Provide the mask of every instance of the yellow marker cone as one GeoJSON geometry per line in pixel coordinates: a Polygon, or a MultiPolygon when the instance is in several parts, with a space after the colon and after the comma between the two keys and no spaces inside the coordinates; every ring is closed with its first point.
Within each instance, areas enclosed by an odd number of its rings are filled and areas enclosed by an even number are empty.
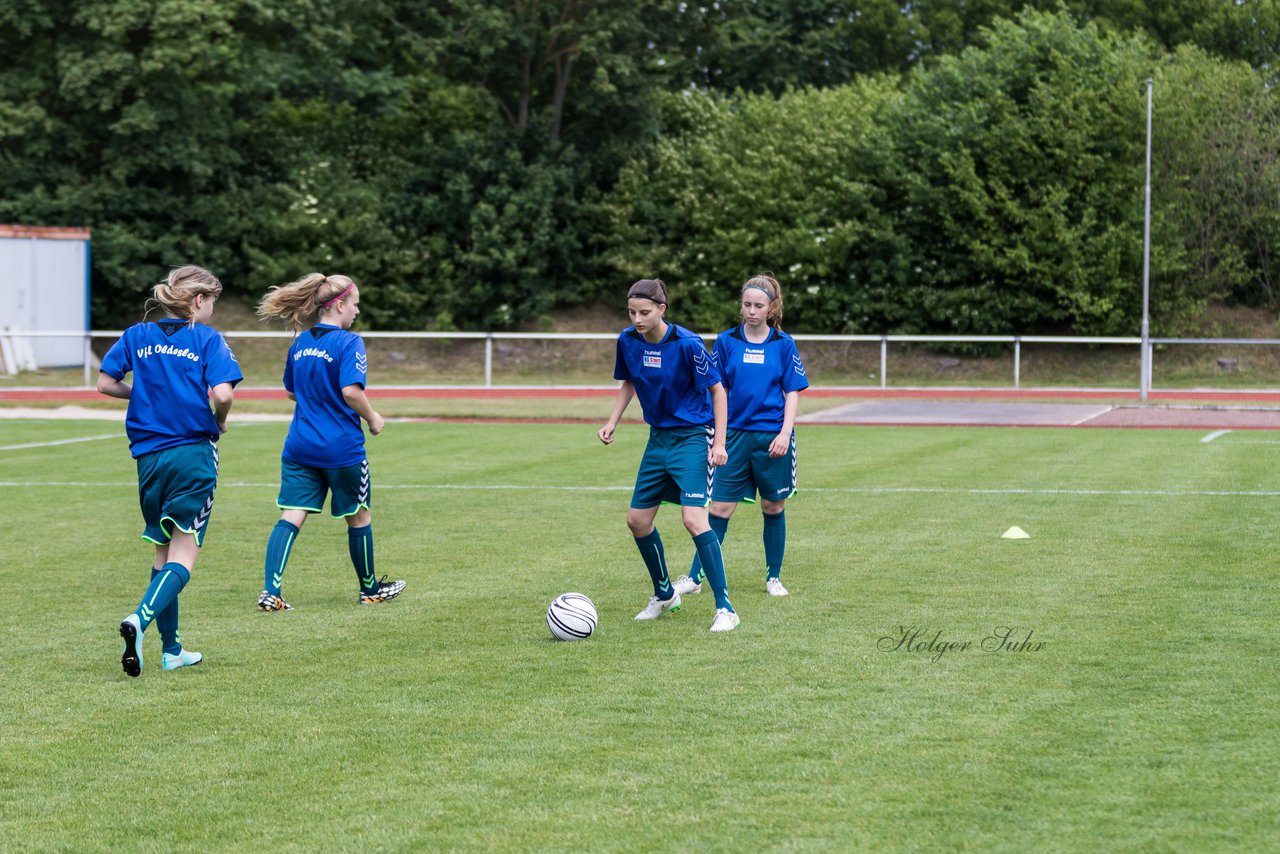
{"type": "Polygon", "coordinates": [[[1002,536],[1002,538],[1009,539],[1029,539],[1029,536],[1022,528],[1015,526],[1008,529],[1002,536]]]}

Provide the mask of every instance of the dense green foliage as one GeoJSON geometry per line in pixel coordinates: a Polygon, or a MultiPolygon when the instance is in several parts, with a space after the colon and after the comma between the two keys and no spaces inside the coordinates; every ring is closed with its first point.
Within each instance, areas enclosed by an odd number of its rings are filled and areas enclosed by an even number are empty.
{"type": "Polygon", "coordinates": [[[745,274],[771,269],[787,286],[789,322],[804,331],[1122,332],[1136,329],[1141,259],[1145,78],[1157,79],[1152,309],[1159,331],[1183,330],[1207,300],[1225,298],[1274,307],[1280,299],[1275,253],[1280,233],[1274,64],[1280,17],[1275,0],[1225,4],[1210,0],[1047,2],[854,3],[850,0],[725,0],[703,5],[652,0],[336,0],[74,0],[0,0],[0,221],[93,228],[93,314],[98,325],[133,316],[146,288],[173,263],[202,262],[246,297],[315,269],[346,273],[370,285],[361,304],[379,328],[511,328],[573,303],[614,299],[633,278],[659,274],[677,291],[682,320],[712,325],[733,314],[727,296],[745,274]]]}

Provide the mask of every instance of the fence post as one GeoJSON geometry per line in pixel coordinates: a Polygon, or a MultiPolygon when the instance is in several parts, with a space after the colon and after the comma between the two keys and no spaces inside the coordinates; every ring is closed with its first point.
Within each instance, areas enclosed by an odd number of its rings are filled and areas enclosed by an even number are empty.
{"type": "Polygon", "coordinates": [[[484,384],[486,388],[492,386],[492,369],[493,337],[492,332],[486,333],[485,348],[485,366],[484,368],[485,380],[484,384]]]}
{"type": "Polygon", "coordinates": [[[1020,387],[1020,336],[1015,336],[1014,369],[1014,388],[1017,389],[1020,387]]]}
{"type": "Polygon", "coordinates": [[[887,335],[881,335],[880,373],[881,388],[887,388],[887,343],[888,339],[887,335]]]}
{"type": "Polygon", "coordinates": [[[91,342],[92,336],[86,332],[83,340],[84,344],[83,351],[84,377],[84,383],[86,387],[91,386],[91,342]]]}

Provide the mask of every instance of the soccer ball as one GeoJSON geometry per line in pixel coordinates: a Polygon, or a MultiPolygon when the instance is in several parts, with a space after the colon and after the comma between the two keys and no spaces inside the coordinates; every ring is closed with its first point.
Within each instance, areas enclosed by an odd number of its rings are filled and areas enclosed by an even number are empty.
{"type": "Polygon", "coordinates": [[[592,601],[584,595],[576,592],[569,592],[556,597],[548,607],[546,616],[547,624],[553,636],[558,640],[569,641],[585,639],[591,636],[597,624],[598,617],[596,609],[592,601]]]}

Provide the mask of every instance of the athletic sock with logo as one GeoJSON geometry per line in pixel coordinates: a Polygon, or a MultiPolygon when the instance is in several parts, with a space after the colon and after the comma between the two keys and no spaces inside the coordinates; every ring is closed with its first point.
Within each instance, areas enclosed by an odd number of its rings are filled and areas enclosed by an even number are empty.
{"type": "Polygon", "coordinates": [[[767,569],[767,578],[779,578],[784,557],[786,540],[785,510],[774,514],[763,514],[763,539],[765,558],[767,569]]]}
{"type": "Polygon", "coordinates": [[[266,553],[264,575],[264,590],[275,596],[281,596],[282,576],[300,528],[281,518],[275,525],[269,537],[266,553]]]}
{"type": "MultiPolygon", "coordinates": [[[[709,513],[708,518],[711,529],[716,533],[718,541],[722,544],[726,536],[730,518],[709,513]]],[[[695,552],[689,573],[690,579],[699,584],[705,577],[701,560],[697,552],[695,552]]]]}
{"type": "Polygon", "coordinates": [[[714,594],[717,609],[724,608],[733,610],[727,595],[727,582],[720,543],[714,531],[707,531],[694,537],[693,541],[714,594]]]}
{"type": "Polygon", "coordinates": [[[154,576],[136,611],[143,632],[159,614],[176,601],[178,595],[190,579],[190,572],[179,563],[169,562],[154,576]]]}
{"type": "Polygon", "coordinates": [[[636,544],[641,553],[652,580],[655,596],[663,600],[669,599],[674,595],[668,572],[663,545],[656,526],[648,536],[635,538],[636,544]]]}
{"type": "Polygon", "coordinates": [[[371,524],[361,527],[348,527],[349,553],[359,581],[361,594],[375,593],[379,586],[375,571],[372,527],[371,524]]]}
{"type": "MultiPolygon", "coordinates": [[[[175,597],[169,605],[155,616],[155,623],[159,631],[163,647],[163,652],[173,655],[181,654],[182,648],[178,633],[179,613],[179,600],[175,597]]],[[[152,566],[151,575],[152,580],[163,571],[152,566]]]]}

